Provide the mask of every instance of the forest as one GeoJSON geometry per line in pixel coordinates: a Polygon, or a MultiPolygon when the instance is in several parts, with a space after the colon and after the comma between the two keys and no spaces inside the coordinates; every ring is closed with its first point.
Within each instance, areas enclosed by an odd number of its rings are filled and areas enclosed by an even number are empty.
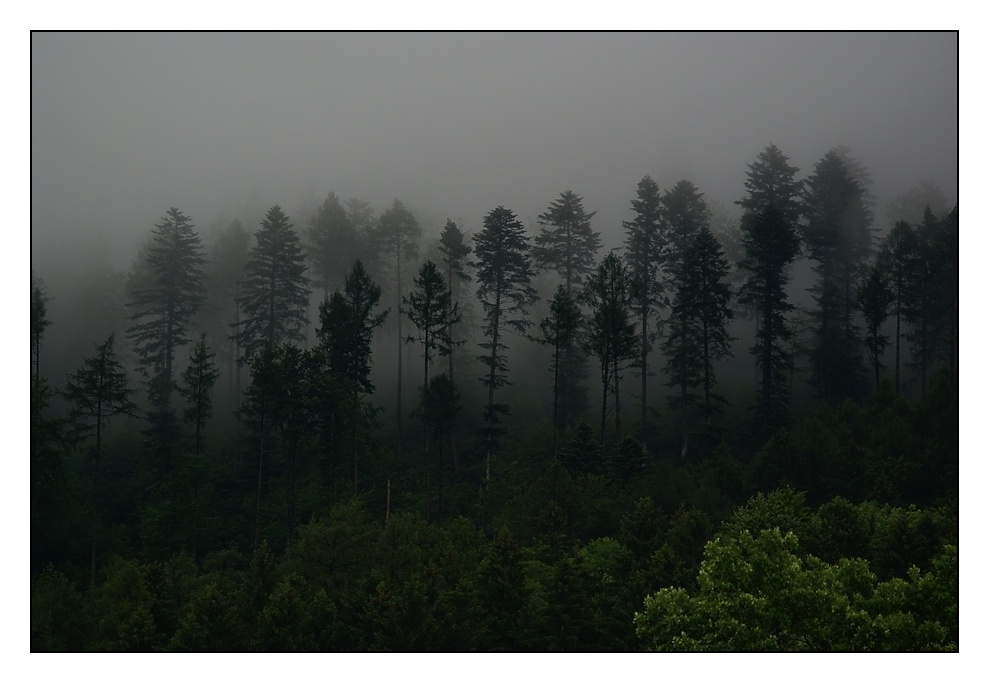
{"type": "Polygon", "coordinates": [[[330,192],[311,213],[291,216],[274,204],[256,226],[232,218],[203,231],[179,207],[166,208],[125,270],[99,265],[69,289],[48,286],[59,277],[31,272],[30,519],[31,651],[582,651],[954,651],[958,650],[959,268],[958,213],[933,182],[919,184],[879,209],[867,169],[840,145],[802,172],[772,143],[747,164],[735,218],[686,179],[662,188],[648,175],[631,188],[620,243],[606,245],[582,194],[564,189],[530,225],[504,204],[489,209],[472,232],[453,221],[421,223],[401,199],[383,207],[330,192]]]}

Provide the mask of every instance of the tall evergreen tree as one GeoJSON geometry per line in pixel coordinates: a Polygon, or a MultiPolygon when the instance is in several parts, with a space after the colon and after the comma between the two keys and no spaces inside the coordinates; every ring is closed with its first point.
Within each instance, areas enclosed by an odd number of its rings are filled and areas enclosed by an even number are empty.
{"type": "Polygon", "coordinates": [[[319,347],[330,372],[337,378],[343,394],[339,409],[330,410],[328,428],[334,433],[339,430],[348,435],[353,469],[353,485],[356,493],[358,482],[357,458],[359,429],[363,426],[367,412],[362,403],[362,397],[374,392],[374,386],[370,379],[373,334],[382,325],[390,309],[378,312],[381,290],[364,268],[362,262],[358,260],[353,265],[346,279],[343,291],[332,294],[329,300],[320,305],[320,326],[317,332],[319,347]]]}
{"type": "Polygon", "coordinates": [[[730,307],[731,290],[727,279],[729,268],[720,245],[707,227],[701,227],[682,256],[669,325],[669,334],[663,346],[667,359],[665,371],[670,378],[668,384],[678,391],[670,400],[681,413],[681,454],[685,457],[688,447],[688,411],[694,397],[690,390],[699,387],[702,391],[702,413],[708,423],[714,409],[714,403],[724,401],[713,389],[715,383],[713,362],[730,355],[731,338],[727,332],[727,324],[734,314],[730,307]]]}
{"type": "Polygon", "coordinates": [[[485,216],[483,230],[474,236],[478,287],[477,294],[483,308],[485,319],[483,332],[487,340],[479,345],[487,352],[477,358],[487,367],[487,374],[480,379],[488,390],[488,399],[484,414],[487,448],[485,479],[490,481],[490,465],[499,428],[500,415],[508,413],[507,405],[495,404],[495,394],[498,388],[508,384],[506,354],[508,348],[503,335],[510,330],[523,333],[531,323],[526,318],[529,306],[535,301],[536,293],[531,284],[533,271],[529,256],[530,248],[524,227],[512,211],[499,205],[485,216]]]}
{"type": "Polygon", "coordinates": [[[806,181],[805,207],[807,219],[804,234],[809,258],[815,261],[814,270],[818,276],[816,285],[811,289],[816,303],[816,344],[812,354],[813,370],[811,379],[822,399],[834,406],[849,398],[860,398],[864,389],[864,370],[860,352],[862,341],[857,322],[856,291],[865,274],[871,247],[871,213],[866,203],[865,190],[852,174],[852,170],[837,151],[831,150],[815,166],[814,173],[806,181]]]}
{"type": "Polygon", "coordinates": [[[245,268],[246,278],[242,286],[243,295],[239,299],[244,316],[236,334],[244,353],[244,359],[250,359],[266,346],[274,347],[284,342],[302,342],[308,321],[307,314],[310,292],[304,257],[299,238],[291,223],[279,206],[270,207],[255,236],[255,244],[250,251],[245,268]]]}
{"type": "Polygon", "coordinates": [[[667,265],[670,277],[675,282],[678,278],[684,255],[696,233],[703,227],[709,227],[710,213],[702,194],[691,181],[681,180],[663,194],[662,203],[667,224],[667,265]]]}
{"type": "Polygon", "coordinates": [[[792,262],[800,253],[800,244],[797,227],[801,212],[800,199],[801,183],[794,178],[799,169],[788,164],[788,158],[774,145],[768,145],[749,166],[745,183],[747,195],[737,202],[744,210],[741,222],[743,258],[737,265],[747,275],[739,290],[739,302],[755,310],[758,321],[755,344],[751,350],[760,373],[756,414],[759,427],[765,437],[785,424],[789,406],[789,380],[793,367],[793,358],[789,348],[794,336],[786,315],[795,307],[789,302],[787,290],[792,262]]]}
{"type": "Polygon", "coordinates": [[[541,336],[539,341],[553,348],[550,369],[553,375],[553,451],[558,457],[558,432],[560,428],[560,403],[566,404],[568,397],[563,393],[561,378],[565,370],[564,363],[572,348],[580,345],[580,332],[584,325],[583,317],[578,303],[567,291],[564,285],[560,284],[550,304],[549,316],[543,319],[540,325],[541,336]]]}
{"type": "Polygon", "coordinates": [[[402,310],[401,305],[408,275],[418,254],[418,241],[421,235],[421,229],[413,214],[396,198],[391,207],[381,215],[375,234],[375,240],[383,270],[389,274],[389,279],[393,287],[392,298],[396,312],[395,319],[397,335],[396,412],[397,437],[396,450],[400,459],[403,447],[402,422],[403,417],[402,398],[403,360],[402,310]]]}
{"type": "Polygon", "coordinates": [[[647,453],[647,418],[648,410],[647,389],[649,372],[648,358],[654,339],[659,335],[661,320],[658,309],[667,303],[665,296],[667,274],[664,269],[668,238],[661,194],[658,185],[650,176],[646,175],[638,184],[636,198],[632,200],[632,208],[636,217],[623,223],[626,236],[625,243],[625,257],[635,294],[635,308],[640,339],[638,348],[639,356],[637,364],[641,383],[640,390],[640,419],[643,453],[647,453]],[[652,327],[651,320],[656,316],[656,324],[652,327]]]}
{"type": "Polygon", "coordinates": [[[193,458],[190,466],[192,481],[192,519],[191,548],[193,559],[197,556],[199,534],[200,506],[199,496],[203,431],[206,422],[212,413],[211,391],[219,375],[214,362],[215,354],[207,347],[205,334],[202,334],[194,349],[188,365],[183,375],[183,384],[178,387],[178,391],[185,399],[184,420],[194,427],[194,439],[193,458]]]}
{"type": "Polygon", "coordinates": [[[42,280],[32,273],[31,308],[31,364],[33,377],[40,380],[40,352],[44,335],[51,323],[47,315],[47,303],[50,299],[45,290],[42,280]]]}
{"type": "Polygon", "coordinates": [[[114,347],[114,336],[112,333],[106,340],[97,346],[95,356],[85,359],[82,367],[68,377],[64,394],[71,407],[69,419],[78,438],[94,437],[89,452],[92,468],[91,515],[91,583],[95,585],[97,555],[97,539],[100,461],[102,452],[103,431],[112,417],[122,414],[135,415],[138,407],[130,400],[131,391],[128,387],[126,373],[117,359],[114,347]]]}
{"type": "Polygon", "coordinates": [[[190,342],[189,333],[192,321],[205,298],[203,245],[189,218],[173,207],[168,210],[162,222],[155,226],[150,244],[145,253],[142,274],[136,274],[132,280],[131,299],[127,306],[133,310],[131,318],[135,323],[126,332],[135,345],[143,375],[147,377],[148,395],[153,411],[152,419],[164,433],[160,434],[169,440],[172,404],[172,391],[175,385],[175,358],[177,350],[190,342]]]}
{"type": "Polygon", "coordinates": [[[868,276],[858,291],[858,303],[865,320],[865,339],[869,356],[874,372],[876,389],[880,381],[880,371],[883,366],[881,362],[883,353],[889,342],[888,336],[882,330],[885,321],[888,317],[890,308],[896,297],[890,286],[885,271],[876,263],[869,268],[868,276]]]}
{"type": "MultiPolygon", "coordinates": [[[[422,391],[422,397],[427,397],[430,382],[429,367],[434,355],[444,356],[450,354],[452,341],[448,334],[452,324],[459,319],[459,312],[452,304],[450,291],[435,263],[430,260],[422,265],[417,276],[413,282],[414,287],[403,301],[405,312],[418,331],[417,337],[409,336],[405,341],[421,343],[424,365],[422,391]]],[[[429,500],[430,434],[429,424],[425,424],[424,435],[424,468],[426,476],[426,495],[429,500]]],[[[423,408],[419,411],[425,417],[427,413],[423,408]]],[[[426,516],[429,516],[427,503],[426,516]]]]}
{"type": "Polygon", "coordinates": [[[210,329],[215,325],[211,338],[218,339],[218,352],[227,362],[229,394],[239,400],[241,392],[241,350],[238,335],[230,336],[229,329],[239,329],[241,313],[241,289],[245,276],[245,269],[250,251],[251,236],[239,220],[234,219],[217,235],[211,251],[208,275],[208,292],[211,299],[209,325],[205,328],[210,329]]]}
{"type": "Polygon", "coordinates": [[[588,278],[583,295],[590,309],[590,319],[586,345],[589,351],[599,359],[602,387],[601,430],[601,449],[605,447],[609,395],[614,397],[615,428],[617,441],[621,440],[620,373],[636,355],[637,339],[632,314],[634,299],[629,273],[615,253],[611,252],[605,257],[592,275],[588,278]]]}
{"type": "MultiPolygon", "coordinates": [[[[439,251],[442,257],[448,288],[450,292],[450,306],[460,307],[460,288],[472,279],[466,269],[467,263],[466,259],[473,249],[465,243],[463,233],[454,221],[447,219],[440,240],[439,251]]],[[[452,321],[451,313],[449,317],[450,324],[447,336],[452,341],[448,355],[448,374],[450,379],[454,381],[454,347],[463,341],[457,341],[453,330],[456,323],[452,321]]]]}
{"type": "Polygon", "coordinates": [[[917,247],[915,231],[908,222],[898,221],[882,242],[876,262],[888,281],[893,297],[892,310],[895,320],[894,344],[895,350],[895,390],[898,395],[901,389],[901,345],[903,334],[902,325],[905,320],[911,264],[917,247]]]}
{"type": "Polygon", "coordinates": [[[568,294],[577,295],[583,279],[593,270],[596,256],[601,246],[600,233],[592,230],[591,221],[596,212],[585,212],[581,196],[567,189],[538,218],[541,231],[535,238],[532,253],[533,262],[541,269],[555,271],[561,278],[568,294]]]}
{"type": "Polygon", "coordinates": [[[331,291],[341,286],[352,264],[359,256],[359,233],[337,196],[331,191],[310,221],[310,228],[308,232],[308,248],[315,284],[324,290],[323,301],[328,300],[331,291]]]}

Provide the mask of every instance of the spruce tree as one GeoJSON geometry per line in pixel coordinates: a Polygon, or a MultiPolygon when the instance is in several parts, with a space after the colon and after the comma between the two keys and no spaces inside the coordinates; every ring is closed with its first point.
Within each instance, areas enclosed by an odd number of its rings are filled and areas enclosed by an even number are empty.
{"type": "Polygon", "coordinates": [[[192,519],[191,548],[193,559],[197,556],[199,534],[200,506],[199,493],[202,463],[202,449],[203,431],[206,422],[212,413],[212,404],[210,394],[219,375],[214,362],[215,355],[206,345],[206,335],[202,334],[199,341],[194,348],[187,367],[183,375],[183,384],[178,387],[178,391],[185,399],[184,420],[194,427],[194,439],[193,458],[190,464],[192,483],[192,519]]]}
{"type": "Polygon", "coordinates": [[[549,316],[543,319],[540,325],[541,336],[539,342],[552,347],[552,358],[550,367],[553,377],[553,452],[558,455],[558,434],[560,427],[560,403],[565,405],[571,397],[564,394],[562,378],[565,370],[564,363],[574,347],[580,346],[580,332],[584,325],[583,317],[577,300],[568,293],[564,285],[560,284],[550,304],[549,316]]]}
{"type": "Polygon", "coordinates": [[[152,411],[152,431],[168,442],[172,439],[172,392],[175,385],[175,362],[177,350],[190,342],[189,333],[193,319],[205,298],[203,245],[189,218],[173,207],[168,210],[161,224],[156,225],[142,262],[132,274],[129,307],[132,311],[131,319],[134,323],[126,333],[135,345],[142,373],[147,378],[148,396],[152,411]]]}
{"type": "Polygon", "coordinates": [[[251,236],[239,221],[234,219],[217,235],[212,248],[208,271],[209,315],[206,328],[211,330],[210,337],[218,340],[217,352],[225,357],[228,374],[228,393],[238,401],[241,393],[241,381],[242,355],[238,336],[229,336],[229,329],[239,329],[241,313],[241,289],[245,276],[245,269],[250,251],[251,236]]]}
{"type": "Polygon", "coordinates": [[[275,346],[285,342],[302,342],[308,321],[307,314],[310,292],[304,257],[299,238],[288,218],[278,205],[270,207],[255,236],[255,244],[250,251],[245,268],[246,278],[242,286],[242,295],[239,300],[244,316],[235,335],[243,350],[243,359],[248,360],[258,354],[262,348],[275,346]]]}
{"type": "Polygon", "coordinates": [[[882,328],[889,314],[889,309],[896,298],[882,268],[876,263],[869,268],[868,276],[858,291],[858,304],[863,314],[866,326],[865,339],[869,356],[874,372],[876,390],[879,385],[882,355],[889,342],[888,335],[883,333],[882,328]]]}
{"type": "Polygon", "coordinates": [[[308,252],[315,284],[323,289],[323,301],[328,300],[331,291],[341,286],[352,264],[359,256],[359,235],[346,210],[336,195],[331,191],[310,221],[310,228],[308,232],[308,252]]]}
{"type": "Polygon", "coordinates": [[[77,438],[84,439],[94,437],[89,450],[92,469],[91,508],[91,584],[95,584],[96,568],[99,489],[99,479],[103,437],[103,432],[112,417],[122,414],[134,416],[138,408],[130,399],[131,391],[128,386],[126,373],[117,359],[114,347],[114,337],[112,333],[106,340],[97,346],[95,356],[85,359],[82,367],[68,377],[64,394],[71,407],[69,418],[77,438]]]}
{"type": "Polygon", "coordinates": [[[394,303],[397,338],[396,403],[397,442],[395,447],[400,460],[403,447],[402,425],[403,415],[402,401],[403,359],[402,310],[401,305],[408,275],[418,254],[418,241],[421,235],[421,229],[413,214],[396,198],[391,207],[382,214],[374,234],[375,241],[383,273],[387,273],[392,289],[391,293],[394,303]]]}
{"type": "Polygon", "coordinates": [[[620,373],[636,355],[637,341],[632,309],[634,299],[628,271],[616,254],[611,251],[587,280],[583,296],[590,309],[590,318],[586,344],[587,348],[599,360],[602,388],[601,427],[600,439],[602,451],[605,447],[609,395],[614,397],[615,428],[617,440],[621,439],[620,373]]]}
{"type": "Polygon", "coordinates": [[[789,407],[789,380],[793,367],[793,357],[789,349],[794,336],[786,315],[795,308],[789,301],[787,289],[792,263],[801,250],[797,227],[801,212],[800,199],[801,183],[794,178],[799,169],[788,164],[788,158],[774,145],[768,145],[748,167],[746,183],[747,195],[737,203],[745,210],[741,222],[743,258],[737,265],[746,275],[738,294],[739,303],[752,307],[756,314],[758,323],[755,344],[751,350],[760,373],[756,413],[756,421],[761,432],[767,436],[785,423],[789,407]]]}
{"type": "Polygon", "coordinates": [[[905,320],[911,265],[917,247],[915,231],[908,222],[898,221],[886,236],[879,249],[876,264],[884,274],[892,292],[891,312],[895,319],[895,330],[893,338],[895,351],[895,359],[894,382],[896,394],[901,392],[901,346],[903,335],[902,325],[905,320]]]}
{"type": "Polygon", "coordinates": [[[647,453],[647,420],[648,408],[647,389],[649,372],[648,357],[654,340],[659,334],[661,326],[660,308],[666,303],[667,274],[664,268],[667,255],[667,236],[662,199],[658,184],[647,174],[638,184],[636,198],[632,200],[632,208],[636,217],[623,223],[626,236],[625,243],[625,257],[633,287],[639,336],[637,367],[640,379],[640,424],[643,453],[647,453]],[[654,327],[651,323],[653,317],[657,318],[654,327]]]}
{"type": "Polygon", "coordinates": [[[867,262],[871,249],[871,213],[866,203],[865,190],[839,152],[833,149],[815,164],[814,173],[806,181],[805,207],[807,219],[804,234],[808,257],[816,263],[813,268],[817,275],[817,282],[811,290],[815,299],[816,341],[812,354],[813,368],[811,379],[823,401],[835,406],[849,398],[860,399],[864,390],[864,369],[860,352],[862,341],[857,322],[856,291],[866,272],[867,262]]]}
{"type": "MultiPolygon", "coordinates": [[[[470,274],[466,271],[467,265],[466,257],[472,252],[472,248],[465,243],[463,233],[454,221],[447,219],[440,240],[439,251],[442,257],[448,288],[450,292],[450,307],[455,306],[459,308],[461,299],[460,290],[466,282],[471,280],[470,274]]],[[[454,323],[450,314],[450,323],[447,335],[452,341],[448,355],[448,374],[450,379],[454,381],[454,347],[462,343],[454,333],[454,323]]]]}
{"type": "Polygon", "coordinates": [[[485,216],[483,229],[474,236],[478,286],[477,295],[482,305],[485,318],[483,333],[487,340],[479,345],[487,352],[477,358],[488,368],[481,381],[488,390],[488,400],[484,411],[485,431],[487,447],[485,480],[490,481],[490,466],[497,436],[500,432],[500,416],[509,413],[508,406],[495,403],[495,394],[498,389],[509,383],[506,356],[507,346],[504,335],[508,330],[523,334],[531,323],[527,318],[528,309],[535,300],[537,294],[531,284],[533,272],[529,254],[530,248],[524,227],[512,211],[499,205],[485,216]]]}
{"type": "Polygon", "coordinates": [[[31,362],[32,374],[35,379],[40,379],[40,352],[44,335],[51,323],[47,315],[47,304],[50,299],[46,292],[42,280],[32,273],[31,306],[31,362]]]}
{"type": "Polygon", "coordinates": [[[585,212],[581,196],[567,189],[538,218],[541,231],[535,238],[531,257],[538,268],[555,271],[561,279],[568,294],[577,295],[584,278],[593,270],[596,256],[601,246],[600,234],[591,229],[591,221],[596,212],[585,212]]]}

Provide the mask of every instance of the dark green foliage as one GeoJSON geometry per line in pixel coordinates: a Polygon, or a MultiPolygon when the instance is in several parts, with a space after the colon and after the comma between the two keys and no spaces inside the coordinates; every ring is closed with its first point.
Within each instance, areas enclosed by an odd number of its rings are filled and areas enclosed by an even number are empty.
{"type": "Polygon", "coordinates": [[[310,226],[308,233],[308,253],[312,266],[315,284],[323,289],[323,300],[328,299],[331,291],[340,287],[353,262],[359,258],[359,234],[336,194],[331,191],[309,222],[310,226]]]}
{"type": "Polygon", "coordinates": [[[895,321],[894,345],[895,349],[895,392],[899,394],[901,386],[901,355],[902,325],[905,320],[908,292],[908,283],[911,272],[911,265],[916,248],[915,232],[909,223],[898,221],[886,236],[880,247],[876,260],[876,267],[886,276],[893,298],[891,305],[895,321]]]}
{"type": "Polygon", "coordinates": [[[450,351],[448,355],[448,373],[450,380],[454,379],[454,369],[453,352],[455,347],[466,342],[453,330],[459,326],[458,321],[453,321],[452,310],[453,306],[459,308],[463,295],[462,289],[471,278],[467,271],[467,256],[472,252],[472,248],[465,243],[463,233],[454,221],[447,219],[440,240],[439,250],[446,275],[447,285],[450,292],[450,313],[448,317],[449,327],[447,331],[447,337],[451,340],[450,351]]]}
{"type": "Polygon", "coordinates": [[[55,396],[46,379],[31,376],[30,423],[30,452],[31,506],[30,513],[32,570],[36,571],[53,559],[63,554],[65,549],[59,538],[66,529],[70,500],[63,459],[70,453],[72,445],[64,419],[48,415],[50,401],[55,396]]]}
{"type": "Polygon", "coordinates": [[[816,338],[812,353],[813,369],[811,381],[816,387],[818,396],[833,407],[847,399],[858,399],[864,395],[863,365],[860,352],[862,341],[857,322],[856,293],[866,271],[868,257],[871,251],[871,213],[865,201],[865,190],[855,178],[848,164],[837,151],[831,151],[815,164],[814,173],[806,181],[805,211],[807,219],[804,235],[808,257],[815,262],[813,268],[817,275],[817,283],[811,288],[816,306],[814,313],[816,338]]]}
{"type": "Polygon", "coordinates": [[[488,400],[483,414],[487,444],[487,467],[485,478],[490,480],[490,460],[500,428],[500,415],[507,414],[507,406],[494,403],[496,390],[508,384],[505,333],[510,330],[522,334],[531,323],[527,318],[528,309],[537,296],[531,284],[533,273],[529,255],[529,244],[522,225],[511,210],[498,206],[485,216],[483,229],[474,238],[478,287],[477,295],[483,307],[484,315],[483,333],[487,340],[479,345],[487,352],[477,358],[488,368],[481,380],[488,391],[488,400]]]}
{"type": "Polygon", "coordinates": [[[308,323],[307,313],[310,294],[304,256],[299,238],[288,218],[278,205],[270,207],[255,236],[256,243],[251,250],[245,268],[246,279],[242,286],[242,295],[239,301],[244,316],[239,325],[236,336],[243,350],[243,357],[248,360],[256,355],[266,346],[273,347],[285,342],[300,342],[304,340],[304,331],[308,323]]]}
{"type": "Polygon", "coordinates": [[[191,341],[188,335],[192,319],[205,299],[203,245],[189,218],[173,207],[169,209],[162,223],[155,226],[150,244],[137,271],[132,274],[129,308],[133,310],[131,318],[134,322],[126,334],[134,344],[143,374],[147,379],[149,402],[156,411],[165,414],[170,411],[175,370],[174,365],[177,350],[191,341]]]}
{"type": "Polygon", "coordinates": [[[559,449],[559,458],[562,464],[572,471],[595,473],[601,470],[602,464],[600,444],[594,436],[592,427],[584,421],[575,427],[573,433],[559,449]]]}
{"type": "Polygon", "coordinates": [[[593,269],[596,255],[601,245],[600,235],[591,229],[591,221],[596,212],[585,212],[581,196],[567,189],[549,207],[547,211],[539,215],[540,234],[535,237],[531,256],[539,269],[555,271],[561,278],[567,293],[576,295],[584,279],[593,269]]]}
{"type": "Polygon", "coordinates": [[[424,365],[424,385],[429,383],[429,365],[434,353],[444,357],[451,352],[452,341],[449,335],[450,326],[459,321],[459,313],[451,298],[451,293],[436,264],[428,261],[421,266],[418,276],[413,280],[414,288],[403,301],[403,310],[418,330],[418,337],[407,337],[406,342],[417,341],[422,344],[424,365]]]}

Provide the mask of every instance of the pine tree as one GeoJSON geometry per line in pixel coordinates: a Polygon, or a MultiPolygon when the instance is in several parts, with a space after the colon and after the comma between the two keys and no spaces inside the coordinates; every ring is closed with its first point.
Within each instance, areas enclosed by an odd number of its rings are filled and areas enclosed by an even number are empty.
{"type": "Polygon", "coordinates": [[[239,300],[244,316],[235,335],[243,349],[245,361],[253,358],[263,347],[273,347],[289,341],[304,342],[304,330],[308,323],[307,312],[310,293],[304,257],[299,238],[288,218],[278,205],[270,207],[255,236],[255,246],[251,249],[245,268],[246,278],[242,286],[243,294],[239,300]]]}
{"type": "Polygon", "coordinates": [[[730,307],[731,289],[726,280],[729,268],[723,255],[722,248],[708,228],[702,226],[682,254],[676,286],[676,293],[669,324],[669,334],[663,346],[667,361],[665,371],[670,378],[667,385],[678,391],[670,401],[681,413],[681,454],[685,457],[688,446],[688,408],[695,398],[691,391],[698,387],[702,389],[702,412],[708,424],[716,402],[723,402],[723,398],[713,392],[714,380],[713,362],[730,355],[731,338],[727,332],[727,323],[734,315],[730,307]]]}
{"type": "Polygon", "coordinates": [[[506,354],[508,347],[503,336],[509,329],[522,334],[531,323],[526,318],[529,306],[535,301],[536,293],[531,284],[533,273],[529,255],[529,244],[522,224],[511,210],[498,206],[485,216],[483,230],[474,236],[478,287],[477,294],[484,310],[484,334],[487,340],[479,345],[487,352],[477,358],[487,367],[487,374],[480,379],[488,390],[488,399],[484,414],[487,448],[485,480],[490,481],[490,467],[501,415],[508,413],[507,405],[495,404],[495,394],[498,388],[508,384],[506,354]]]}
{"type": "Polygon", "coordinates": [[[636,199],[632,200],[632,208],[636,217],[623,223],[626,235],[625,246],[625,257],[635,294],[635,308],[640,336],[637,365],[641,382],[640,391],[640,422],[643,454],[647,453],[647,415],[648,411],[647,388],[649,372],[648,357],[654,340],[659,335],[661,319],[658,315],[660,307],[667,303],[665,296],[667,274],[664,269],[667,247],[666,225],[661,195],[657,183],[647,175],[638,183],[636,199]],[[657,319],[654,328],[650,323],[654,315],[657,319]]]}
{"type": "Polygon", "coordinates": [[[212,413],[211,391],[219,375],[214,362],[215,354],[206,346],[206,335],[202,334],[198,343],[195,347],[183,376],[183,384],[178,387],[178,392],[187,400],[183,419],[194,427],[194,457],[191,463],[192,485],[192,537],[191,542],[193,559],[197,556],[200,514],[199,507],[199,495],[202,446],[202,433],[206,422],[212,413]]]}
{"type": "MultiPolygon", "coordinates": [[[[473,249],[464,242],[464,235],[455,222],[448,219],[440,238],[439,251],[446,271],[447,283],[451,294],[450,303],[461,310],[461,322],[453,323],[450,316],[448,335],[451,340],[450,351],[448,355],[448,377],[455,385],[454,362],[455,348],[467,342],[459,330],[462,325],[462,310],[471,311],[461,289],[472,279],[467,270],[468,263],[466,259],[473,249]]],[[[459,461],[456,443],[455,423],[450,430],[450,448],[455,472],[459,470],[459,461]]]]}
{"type": "Polygon", "coordinates": [[[616,254],[611,251],[587,280],[583,296],[590,309],[590,319],[586,345],[589,352],[596,356],[600,364],[602,391],[601,426],[600,440],[602,451],[605,447],[609,395],[614,397],[615,430],[618,442],[621,437],[620,380],[621,372],[636,355],[637,339],[632,314],[634,299],[628,271],[616,254]]]}
{"type": "Polygon", "coordinates": [[[793,367],[793,358],[789,348],[794,336],[786,316],[795,307],[789,302],[787,290],[792,262],[800,253],[800,244],[797,227],[801,212],[800,201],[801,183],[794,178],[799,169],[788,164],[788,158],[774,145],[768,145],[748,167],[746,183],[747,196],[737,203],[745,210],[741,219],[742,241],[745,256],[737,265],[747,276],[739,289],[738,302],[754,309],[758,320],[755,345],[751,349],[760,373],[756,419],[762,433],[767,436],[785,423],[789,407],[789,381],[793,367]]]}
{"type": "Polygon", "coordinates": [[[866,326],[865,339],[870,359],[874,370],[876,389],[880,382],[880,371],[883,367],[881,360],[883,353],[889,342],[888,336],[882,332],[882,327],[889,314],[889,309],[896,297],[890,286],[885,273],[877,263],[870,266],[868,277],[858,290],[858,304],[863,314],[866,326]]]}
{"type": "Polygon", "coordinates": [[[151,428],[167,441],[171,440],[171,397],[174,384],[176,350],[190,342],[189,333],[193,318],[198,311],[205,297],[203,265],[205,261],[201,241],[189,218],[173,207],[169,209],[162,223],[156,225],[139,271],[135,271],[131,280],[131,299],[127,306],[134,311],[131,318],[134,322],[126,334],[133,342],[140,361],[141,371],[147,379],[149,401],[154,411],[152,418],[156,425],[151,428]]]}
{"type": "MultiPolygon", "coordinates": [[[[320,350],[331,374],[335,377],[342,393],[341,400],[322,401],[329,406],[339,405],[331,410],[324,428],[333,438],[338,430],[348,435],[353,469],[353,487],[356,494],[358,483],[358,457],[360,429],[366,424],[368,411],[363,405],[363,396],[373,393],[375,389],[370,379],[373,332],[383,324],[390,309],[377,312],[382,290],[373,281],[360,260],[354,263],[346,279],[343,292],[334,292],[329,300],[320,305],[320,326],[317,332],[320,350]]],[[[330,481],[332,486],[332,458],[330,464],[330,481]]]]}
{"type": "Polygon", "coordinates": [[[550,304],[550,313],[540,324],[541,337],[538,341],[552,348],[552,358],[550,369],[553,375],[553,452],[558,455],[558,434],[560,427],[560,403],[566,403],[568,396],[564,395],[562,378],[565,371],[564,362],[572,353],[572,349],[580,345],[580,330],[585,326],[578,302],[566,290],[564,285],[560,284],[550,304]]]}
{"type": "MultiPolygon", "coordinates": [[[[429,369],[430,361],[435,354],[441,356],[450,354],[452,342],[448,334],[450,328],[459,318],[458,310],[452,305],[450,292],[435,262],[428,261],[421,266],[418,275],[413,282],[414,287],[403,301],[405,313],[418,330],[417,337],[408,336],[407,342],[418,342],[422,344],[424,366],[422,392],[427,392],[430,384],[429,369]]],[[[424,466],[426,477],[426,494],[428,499],[428,476],[430,457],[430,431],[426,423],[424,450],[424,466]]],[[[429,517],[427,504],[426,516],[429,517]]]]}
{"type": "Polygon", "coordinates": [[[893,298],[892,309],[895,319],[894,345],[895,349],[895,392],[899,395],[901,387],[901,357],[902,325],[905,320],[908,292],[908,283],[912,261],[917,247],[915,231],[908,222],[898,221],[882,242],[876,261],[889,283],[893,298]]]}
{"type": "Polygon", "coordinates": [[[51,323],[47,315],[47,304],[50,299],[45,290],[42,280],[32,272],[31,309],[31,360],[32,372],[35,379],[40,379],[40,352],[44,335],[51,323]]]}
{"type": "Polygon", "coordinates": [[[596,212],[585,212],[580,195],[566,189],[549,207],[547,211],[539,215],[540,234],[534,238],[535,245],[532,249],[532,258],[537,267],[544,270],[554,270],[561,278],[568,294],[577,295],[583,280],[593,269],[596,255],[601,246],[600,234],[591,229],[591,221],[596,212]]]}
{"type": "Polygon", "coordinates": [[[241,393],[241,350],[238,336],[229,336],[229,329],[239,329],[241,312],[241,288],[245,275],[245,268],[249,256],[251,236],[238,220],[233,220],[217,236],[212,248],[209,264],[208,291],[212,299],[207,329],[214,329],[210,338],[219,339],[217,352],[225,356],[228,370],[228,392],[238,400],[241,393]]]}
{"type": "Polygon", "coordinates": [[[397,436],[396,451],[400,460],[403,447],[402,422],[403,417],[402,398],[403,360],[402,312],[401,305],[406,284],[405,280],[418,254],[418,241],[421,235],[421,229],[412,213],[399,200],[395,199],[392,206],[382,214],[375,232],[375,241],[381,261],[382,269],[389,274],[393,288],[392,295],[397,313],[395,317],[397,333],[396,412],[397,436]]]}
{"type": "Polygon", "coordinates": [[[331,291],[341,286],[352,264],[359,256],[359,233],[336,195],[331,191],[310,221],[308,252],[316,285],[324,289],[323,300],[327,300],[331,291]]]}
{"type": "Polygon", "coordinates": [[[71,407],[69,419],[78,438],[88,438],[91,434],[94,439],[90,449],[90,458],[92,462],[91,529],[91,583],[95,584],[96,568],[100,461],[102,451],[103,431],[112,417],[122,414],[133,416],[138,409],[130,399],[131,391],[128,387],[126,374],[117,359],[114,347],[114,337],[112,333],[105,341],[97,346],[95,356],[85,359],[82,367],[68,378],[64,394],[71,407]]]}
{"type": "Polygon", "coordinates": [[[852,170],[838,152],[831,150],[815,166],[814,174],[807,179],[805,201],[807,221],[804,232],[808,256],[815,262],[814,269],[818,276],[817,284],[811,289],[816,303],[816,345],[813,351],[813,371],[811,379],[821,398],[831,405],[838,405],[847,398],[860,398],[864,391],[863,366],[859,350],[862,343],[856,320],[856,291],[865,274],[871,247],[871,213],[866,203],[865,190],[852,174],[852,170]]]}

